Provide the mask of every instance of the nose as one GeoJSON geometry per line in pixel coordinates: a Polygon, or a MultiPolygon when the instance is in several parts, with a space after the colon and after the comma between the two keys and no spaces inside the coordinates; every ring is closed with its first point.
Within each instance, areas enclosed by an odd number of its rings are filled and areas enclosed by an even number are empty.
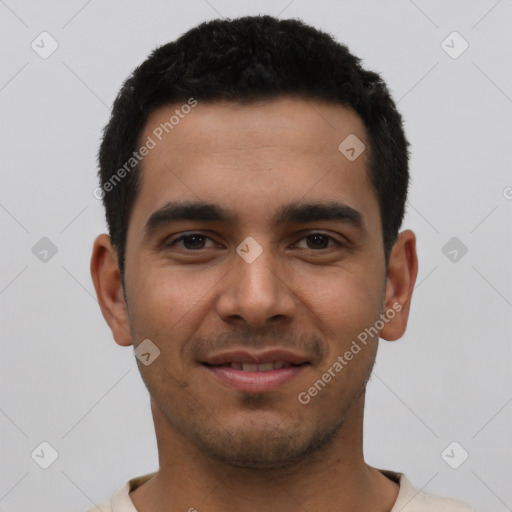
{"type": "Polygon", "coordinates": [[[245,323],[256,329],[278,320],[283,321],[290,320],[296,312],[298,301],[293,289],[292,276],[286,266],[286,262],[278,260],[270,249],[263,249],[262,253],[253,261],[246,260],[236,254],[231,271],[227,274],[217,302],[217,313],[226,323],[245,323]]]}

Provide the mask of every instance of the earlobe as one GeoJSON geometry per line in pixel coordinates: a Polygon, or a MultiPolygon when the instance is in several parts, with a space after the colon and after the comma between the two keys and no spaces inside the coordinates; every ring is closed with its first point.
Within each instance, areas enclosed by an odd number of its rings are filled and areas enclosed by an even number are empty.
{"type": "Polygon", "coordinates": [[[399,234],[397,241],[394,245],[390,255],[384,305],[384,313],[388,319],[380,333],[380,337],[389,341],[393,341],[402,337],[406,329],[410,308],[411,301],[418,270],[418,263],[416,249],[416,238],[414,233],[410,230],[405,230],[399,234]]]}
{"type": "Polygon", "coordinates": [[[117,343],[122,346],[128,346],[132,344],[129,328],[129,324],[126,303],[124,298],[120,273],[117,261],[117,252],[113,246],[110,237],[106,234],[101,234],[95,239],[92,253],[90,266],[91,276],[93,281],[101,311],[112,332],[114,338],[117,343]]]}

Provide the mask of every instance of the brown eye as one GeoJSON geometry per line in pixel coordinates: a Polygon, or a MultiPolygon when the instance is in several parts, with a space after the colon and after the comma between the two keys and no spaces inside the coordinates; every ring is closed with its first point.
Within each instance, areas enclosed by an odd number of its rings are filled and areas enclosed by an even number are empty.
{"type": "Polygon", "coordinates": [[[177,246],[184,249],[188,251],[200,250],[205,248],[205,244],[207,240],[212,240],[206,236],[199,233],[191,233],[193,234],[183,235],[173,241],[166,246],[169,247],[173,247],[177,246]]]}
{"type": "Polygon", "coordinates": [[[306,240],[306,247],[301,247],[306,249],[315,250],[319,250],[328,249],[332,247],[332,243],[336,247],[342,246],[342,244],[330,236],[322,233],[315,233],[305,236],[300,240],[306,240]],[[329,245],[330,242],[332,242],[331,247],[329,245]]]}
{"type": "Polygon", "coordinates": [[[319,249],[323,249],[328,247],[329,243],[329,237],[319,234],[313,234],[315,235],[310,235],[306,238],[310,245],[310,248],[319,249]]]}
{"type": "Polygon", "coordinates": [[[205,237],[201,235],[193,234],[194,235],[189,235],[182,238],[183,244],[184,247],[188,249],[199,249],[203,248],[205,241],[205,237]]]}

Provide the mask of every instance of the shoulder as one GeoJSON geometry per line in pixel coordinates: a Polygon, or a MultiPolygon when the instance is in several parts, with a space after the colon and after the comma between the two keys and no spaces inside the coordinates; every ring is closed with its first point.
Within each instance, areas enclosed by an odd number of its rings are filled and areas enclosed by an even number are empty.
{"type": "Polygon", "coordinates": [[[399,478],[400,489],[396,503],[390,512],[475,512],[474,508],[464,502],[452,498],[437,496],[421,490],[414,487],[404,474],[398,473],[395,475],[399,478]]]}
{"type": "Polygon", "coordinates": [[[153,472],[141,476],[135,477],[129,480],[115,492],[110,502],[102,502],[87,510],[86,512],[137,512],[130,497],[129,493],[137,488],[152,478],[157,472],[153,472]]]}
{"type": "Polygon", "coordinates": [[[87,510],[86,512],[99,512],[97,511],[104,512],[112,512],[112,507],[110,502],[102,502],[87,510]]]}

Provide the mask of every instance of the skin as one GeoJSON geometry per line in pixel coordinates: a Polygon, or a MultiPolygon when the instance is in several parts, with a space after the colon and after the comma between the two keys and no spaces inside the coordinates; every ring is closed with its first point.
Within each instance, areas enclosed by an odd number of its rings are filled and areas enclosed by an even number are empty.
{"type": "MultiPolygon", "coordinates": [[[[405,332],[418,265],[413,231],[402,231],[393,248],[386,271],[378,201],[368,175],[369,142],[361,119],[352,111],[339,105],[293,98],[283,98],[246,105],[228,102],[200,103],[142,160],[142,187],[133,207],[127,237],[125,278],[127,305],[124,298],[115,249],[106,233],[95,239],[90,268],[102,313],[119,345],[135,347],[148,338],[160,349],[160,355],[148,367],[136,360],[150,395],[161,467],[155,476],[129,495],[139,512],[157,512],[195,509],[213,512],[244,511],[365,510],[390,511],[398,495],[398,485],[363,460],[363,420],[365,389],[376,357],[378,337],[374,338],[305,406],[296,397],[320,378],[366,327],[373,326],[380,316],[399,302],[401,310],[381,328],[380,338],[398,340],[405,332]],[[246,393],[225,385],[200,363],[217,348],[260,348],[281,346],[307,354],[311,362],[292,380],[272,392],[246,393]],[[362,213],[362,229],[337,220],[273,225],[272,212],[286,203],[337,200],[362,213]],[[230,223],[188,220],[161,226],[149,237],[144,237],[144,225],[152,213],[170,201],[208,201],[229,209],[238,218],[230,223]],[[367,147],[360,157],[350,162],[337,148],[349,134],[355,134],[367,147]],[[256,260],[249,264],[234,250],[250,235],[264,250],[256,260]],[[170,245],[180,234],[193,232],[208,238],[196,240],[170,245]],[[331,237],[316,243],[309,236],[317,232],[331,237]]],[[[149,116],[141,142],[180,105],[158,108],[149,116]]]]}

